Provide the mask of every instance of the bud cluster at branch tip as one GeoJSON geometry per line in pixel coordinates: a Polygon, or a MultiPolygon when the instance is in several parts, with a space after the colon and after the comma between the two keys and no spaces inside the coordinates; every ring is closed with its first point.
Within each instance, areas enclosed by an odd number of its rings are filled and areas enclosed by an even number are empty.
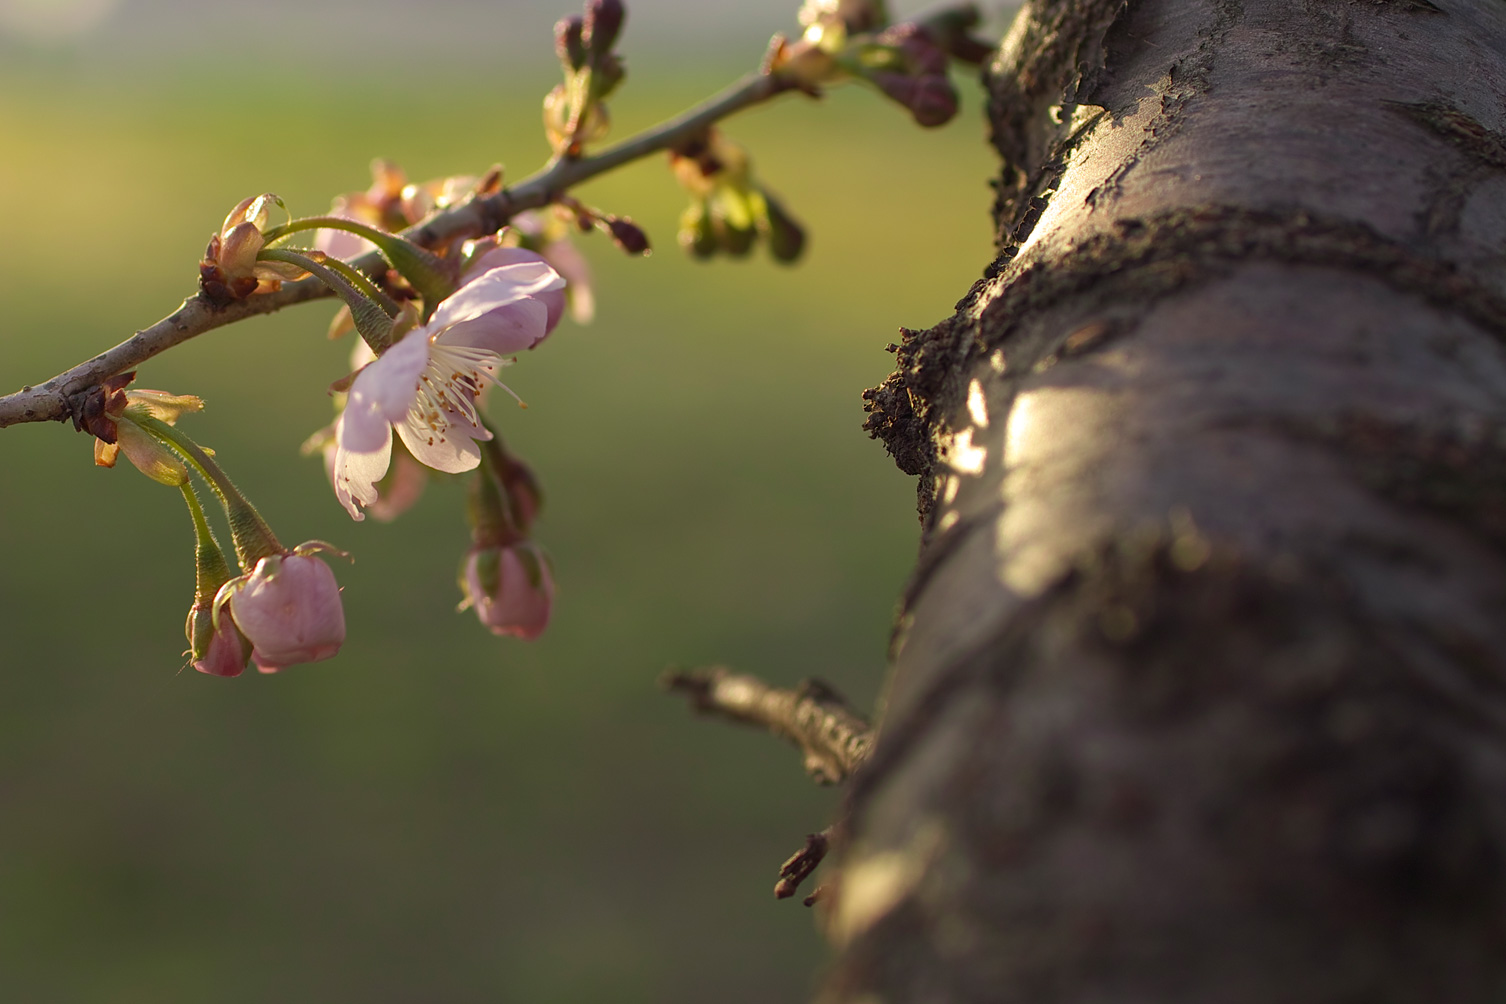
{"type": "Polygon", "coordinates": [[[544,124],[549,143],[557,158],[575,158],[581,156],[586,144],[602,139],[608,131],[610,120],[604,101],[624,79],[625,71],[620,57],[613,51],[627,13],[621,0],[587,0],[583,16],[569,16],[555,24],[555,50],[564,73],[564,82],[549,92],[543,103],[544,124]]]}
{"type": "Polygon", "coordinates": [[[254,294],[275,291],[283,280],[301,278],[303,270],[288,264],[258,260],[267,242],[263,232],[267,229],[273,205],[287,211],[281,199],[270,193],[244,199],[228,214],[219,231],[211,237],[200,265],[200,288],[202,296],[212,305],[221,307],[254,294]]]}
{"type": "Polygon", "coordinates": [[[804,249],[805,232],[772,193],[754,180],[747,151],[710,128],[704,134],[670,152],[672,172],[693,201],[681,216],[678,241],[694,257],[706,259],[720,252],[735,257],[745,256],[760,237],[766,242],[775,260],[788,263],[797,259],[804,249]]]}
{"type": "Polygon", "coordinates": [[[819,94],[822,87],[850,78],[864,79],[908,110],[921,127],[940,126],[955,116],[959,99],[948,78],[948,56],[974,64],[981,62],[992,49],[969,34],[981,18],[973,3],[945,9],[920,20],[890,24],[884,5],[876,0],[808,0],[799,14],[804,33],[793,42],[776,35],[766,58],[766,71],[777,74],[808,93],[819,94]]]}

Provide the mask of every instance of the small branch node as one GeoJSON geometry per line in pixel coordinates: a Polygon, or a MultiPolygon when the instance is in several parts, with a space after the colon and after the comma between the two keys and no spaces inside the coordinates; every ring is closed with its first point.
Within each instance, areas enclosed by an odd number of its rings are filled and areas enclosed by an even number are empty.
{"type": "MultiPolygon", "coordinates": [[[[829,849],[831,832],[829,828],[818,833],[807,835],[805,846],[784,862],[780,869],[780,877],[774,888],[775,899],[784,899],[792,897],[801,885],[824,859],[829,849]]],[[[804,901],[807,906],[811,905],[819,894],[819,889],[804,901]]]]}
{"type": "Polygon", "coordinates": [[[872,743],[872,730],[867,721],[855,713],[833,688],[821,681],[805,680],[792,689],[775,688],[754,676],[736,673],[726,667],[716,666],[688,670],[670,669],[660,679],[662,688],[686,695],[694,711],[762,728],[796,745],[801,750],[806,771],[820,784],[837,784],[850,777],[866,758],[872,743]]]}

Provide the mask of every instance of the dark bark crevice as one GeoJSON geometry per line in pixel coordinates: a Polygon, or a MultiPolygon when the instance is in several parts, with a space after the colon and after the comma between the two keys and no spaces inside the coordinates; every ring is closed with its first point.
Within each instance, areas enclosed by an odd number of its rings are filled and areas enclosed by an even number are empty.
{"type": "Polygon", "coordinates": [[[1005,164],[1000,178],[995,181],[996,195],[994,217],[1002,235],[1014,231],[1026,211],[1031,197],[1040,195],[1038,173],[1060,155],[1061,141],[1071,135],[1070,116],[1081,95],[1093,90],[1106,61],[1105,42],[1108,32],[1129,6],[1127,0],[1056,0],[1035,5],[1021,16],[998,59],[984,77],[988,88],[991,141],[1005,164]],[[1043,131],[1039,122],[1047,115],[1058,127],[1043,131]]]}

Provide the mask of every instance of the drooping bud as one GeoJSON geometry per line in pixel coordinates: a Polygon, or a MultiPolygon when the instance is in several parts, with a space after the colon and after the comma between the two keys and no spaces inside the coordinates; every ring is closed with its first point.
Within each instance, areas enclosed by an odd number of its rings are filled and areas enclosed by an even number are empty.
{"type": "Polygon", "coordinates": [[[216,597],[216,604],[226,604],[235,624],[253,646],[251,657],[261,672],[270,673],[294,664],[321,661],[335,655],[345,640],[345,623],[338,584],[329,566],[314,554],[332,547],[311,541],[287,552],[262,558],[251,573],[228,582],[216,597]]]}
{"type": "Polygon", "coordinates": [[[625,8],[621,0],[587,0],[583,21],[582,40],[589,53],[598,58],[608,54],[615,44],[625,18],[625,8]]]}
{"type": "Polygon", "coordinates": [[[958,109],[958,96],[945,76],[936,75],[915,77],[884,71],[871,73],[870,79],[889,97],[908,109],[918,125],[928,128],[944,125],[954,117],[958,109]]]}
{"type": "Polygon", "coordinates": [[[225,556],[210,528],[191,485],[183,484],[182,491],[194,524],[196,541],[195,556],[196,579],[194,599],[185,626],[191,662],[195,669],[206,674],[227,677],[239,676],[251,652],[251,646],[240,633],[229,614],[216,612],[215,597],[231,576],[225,556]]]}
{"type": "MultiPolygon", "coordinates": [[[[238,629],[228,611],[221,609],[216,620],[212,613],[207,622],[211,632],[201,653],[196,649],[192,662],[194,669],[205,674],[223,677],[235,677],[241,674],[252,652],[252,645],[238,629]]],[[[190,612],[190,625],[194,624],[194,611],[190,612]]]]}
{"type": "Polygon", "coordinates": [[[586,64],[587,54],[582,38],[583,28],[583,20],[581,16],[575,15],[560,20],[554,25],[555,41],[555,51],[563,66],[572,71],[580,70],[586,64]]]}
{"type": "Polygon", "coordinates": [[[757,235],[753,192],[730,180],[716,186],[709,204],[711,212],[711,225],[719,248],[731,256],[740,257],[749,253],[757,235]]]}
{"type": "Polygon", "coordinates": [[[531,541],[524,540],[506,547],[474,547],[468,552],[461,566],[459,582],[464,597],[460,609],[473,608],[482,624],[494,634],[532,640],[541,635],[547,626],[551,613],[555,589],[546,554],[531,541]]]}
{"type": "Polygon", "coordinates": [[[889,27],[876,38],[877,45],[896,49],[902,56],[910,74],[914,76],[945,75],[947,68],[946,55],[926,28],[915,22],[906,22],[889,27]]]}
{"type": "Polygon", "coordinates": [[[753,226],[740,226],[726,216],[713,212],[711,219],[712,229],[719,248],[732,257],[744,257],[750,252],[757,235],[753,226]]]}
{"type": "Polygon", "coordinates": [[[946,124],[956,115],[959,107],[957,93],[947,78],[939,75],[920,77],[911,108],[912,116],[921,127],[932,128],[946,124]]]}
{"type": "Polygon", "coordinates": [[[717,238],[712,229],[710,214],[704,201],[694,202],[682,213],[677,234],[677,239],[681,246],[698,259],[707,259],[714,255],[718,246],[717,238]]]}
{"type": "Polygon", "coordinates": [[[608,216],[604,221],[615,244],[626,253],[634,255],[643,255],[649,253],[650,246],[647,234],[628,217],[608,216]]]}
{"type": "Polygon", "coordinates": [[[806,237],[803,228],[767,190],[761,190],[763,210],[761,221],[765,228],[770,250],[776,260],[787,263],[797,260],[803,251],[806,237]]]}

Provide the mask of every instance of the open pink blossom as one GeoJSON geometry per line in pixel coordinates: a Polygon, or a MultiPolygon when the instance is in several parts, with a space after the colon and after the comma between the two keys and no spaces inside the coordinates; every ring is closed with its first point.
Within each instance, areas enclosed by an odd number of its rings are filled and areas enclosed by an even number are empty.
{"type": "MultiPolygon", "coordinates": [[[[414,505],[422,495],[430,478],[430,470],[417,462],[399,442],[393,446],[391,461],[386,474],[374,485],[378,498],[367,506],[365,512],[382,522],[391,522],[414,505]]],[[[343,412],[348,395],[338,391],[334,396],[336,407],[336,420],[313,434],[301,447],[305,456],[320,452],[324,462],[325,472],[332,486],[336,483],[335,471],[339,449],[336,437],[336,429],[339,413],[343,412]]],[[[350,362],[351,372],[358,372],[377,358],[363,339],[355,339],[350,362]]]]}
{"type": "Polygon", "coordinates": [[[336,424],[336,455],[333,474],[337,498],[355,520],[364,518],[360,506],[372,506],[378,499],[376,484],[389,470],[393,429],[414,458],[426,466],[450,474],[474,469],[481,460],[475,441],[491,439],[476,410],[475,399],[509,360],[506,356],[536,344],[548,331],[549,307],[540,297],[563,286],[563,279],[542,260],[513,262],[473,273],[459,290],[439,304],[428,323],[414,329],[361,371],[352,384],[347,404],[336,424]]]}
{"type": "Polygon", "coordinates": [[[324,660],[336,654],[345,639],[345,624],[339,588],[331,568],[313,553],[332,547],[311,542],[288,553],[261,558],[251,573],[229,581],[214,600],[223,621],[227,607],[236,627],[252,645],[251,658],[261,672],[270,673],[290,665],[324,660]]]}
{"type": "Polygon", "coordinates": [[[525,540],[508,546],[474,548],[467,554],[462,573],[461,585],[466,597],[460,608],[473,607],[481,623],[496,635],[509,635],[528,640],[536,639],[546,629],[551,613],[554,587],[547,560],[535,545],[525,540]]]}

